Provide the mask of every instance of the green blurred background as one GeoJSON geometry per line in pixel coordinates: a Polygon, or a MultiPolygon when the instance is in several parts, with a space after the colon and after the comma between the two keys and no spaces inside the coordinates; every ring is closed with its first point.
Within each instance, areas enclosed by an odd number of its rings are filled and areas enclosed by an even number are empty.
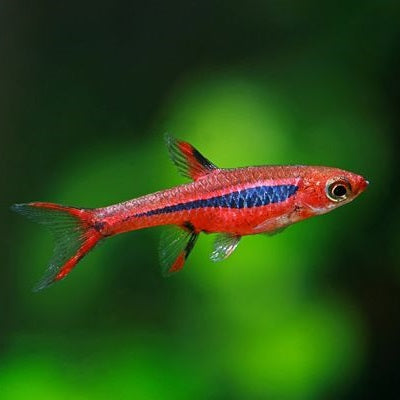
{"type": "Polygon", "coordinates": [[[66,2],[9,0],[0,2],[0,182],[1,186],[0,375],[0,399],[355,399],[398,398],[400,311],[399,201],[400,3],[393,1],[229,1],[66,2]],[[201,237],[183,272],[168,279],[161,278],[157,256],[159,229],[132,232],[109,240],[84,259],[68,279],[38,294],[29,290],[43,273],[53,245],[49,233],[8,210],[11,203],[42,200],[89,207],[108,205],[184,182],[168,159],[163,140],[165,130],[194,144],[221,168],[259,164],[311,164],[336,166],[362,174],[372,182],[367,192],[351,204],[325,216],[297,224],[280,235],[245,237],[235,254],[221,264],[208,261],[213,237],[201,237]]]}

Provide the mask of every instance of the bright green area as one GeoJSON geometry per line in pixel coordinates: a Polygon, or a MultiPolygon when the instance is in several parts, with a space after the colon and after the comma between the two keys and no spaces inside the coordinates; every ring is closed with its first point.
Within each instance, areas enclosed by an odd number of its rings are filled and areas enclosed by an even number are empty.
{"type": "MultiPolygon", "coordinates": [[[[370,334],[364,311],[347,286],[346,270],[364,272],[360,260],[367,248],[376,265],[384,256],[368,238],[369,220],[381,210],[381,197],[394,177],[394,142],[382,89],[377,84],[380,68],[390,64],[391,47],[398,29],[395,20],[382,18],[392,12],[390,8],[375,10],[381,40],[370,38],[369,55],[357,41],[371,23],[367,6],[363,20],[358,11],[330,12],[326,26],[309,27],[304,21],[304,12],[312,20],[313,10],[288,3],[286,12],[265,6],[262,12],[243,10],[249,21],[242,24],[260,24],[257,33],[269,38],[268,22],[260,23],[260,15],[267,13],[278,31],[287,32],[288,26],[303,27],[309,34],[298,44],[295,31],[276,38],[282,49],[264,49],[263,40],[247,50],[244,45],[225,63],[214,54],[210,61],[187,66],[170,82],[159,58],[131,74],[120,58],[117,68],[95,51],[75,50],[62,67],[76,76],[48,64],[45,56],[36,63],[40,69],[32,85],[38,101],[19,99],[22,114],[14,151],[19,166],[13,169],[9,202],[39,199],[80,206],[100,207],[185,182],[170,162],[162,139],[165,131],[193,143],[207,158],[222,167],[268,164],[311,164],[337,166],[363,174],[372,182],[371,189],[353,203],[330,214],[295,225],[279,235],[244,237],[232,257],[215,265],[209,259],[213,237],[202,235],[182,272],[168,279],[161,278],[157,256],[159,229],[129,233],[106,241],[81,262],[68,279],[36,295],[29,290],[39,278],[53,249],[49,233],[12,214],[5,217],[14,227],[8,240],[11,255],[5,269],[6,306],[2,312],[1,334],[5,345],[0,354],[0,400],[29,399],[311,399],[336,398],[359,378],[369,359],[368,338],[370,334]],[[354,27],[346,12],[357,16],[354,27]],[[46,85],[39,77],[46,74],[46,85]]],[[[399,234],[395,233],[388,257],[398,263],[399,234]]],[[[396,233],[399,226],[392,220],[387,228],[396,233]]],[[[201,39],[201,34],[190,32],[190,40],[201,39]]],[[[59,38],[61,45],[70,46],[68,39],[59,38]]],[[[392,268],[393,276],[400,277],[399,268],[392,268]]],[[[128,50],[116,40],[122,54],[128,50]]],[[[51,27],[59,33],[67,28],[51,27]]],[[[179,59],[169,62],[179,67],[179,59]]]]}

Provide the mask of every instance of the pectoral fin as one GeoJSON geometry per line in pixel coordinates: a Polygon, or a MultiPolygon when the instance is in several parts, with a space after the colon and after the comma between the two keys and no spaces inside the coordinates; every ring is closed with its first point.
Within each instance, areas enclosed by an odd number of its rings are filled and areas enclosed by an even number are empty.
{"type": "Polygon", "coordinates": [[[292,221],[285,216],[280,217],[272,219],[268,219],[264,221],[254,228],[254,233],[264,233],[268,235],[274,235],[280,233],[290,225],[291,225],[292,221]]]}
{"type": "Polygon", "coordinates": [[[278,234],[284,231],[287,227],[282,227],[280,228],[279,228],[273,231],[269,232],[265,232],[265,234],[269,236],[273,236],[278,234]]]}

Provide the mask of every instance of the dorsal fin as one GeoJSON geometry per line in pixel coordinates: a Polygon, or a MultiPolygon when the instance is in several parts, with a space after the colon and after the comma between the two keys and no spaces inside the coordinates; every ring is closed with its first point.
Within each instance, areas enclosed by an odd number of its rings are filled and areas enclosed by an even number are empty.
{"type": "Polygon", "coordinates": [[[207,159],[196,149],[190,143],[178,140],[166,133],[165,138],[169,153],[172,160],[177,167],[179,171],[183,176],[196,180],[208,174],[218,168],[214,164],[207,159]]]}

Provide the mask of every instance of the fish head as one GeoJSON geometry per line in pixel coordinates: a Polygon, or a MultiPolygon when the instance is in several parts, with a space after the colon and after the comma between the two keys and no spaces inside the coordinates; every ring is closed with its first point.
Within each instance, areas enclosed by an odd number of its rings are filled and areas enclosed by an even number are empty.
{"type": "Polygon", "coordinates": [[[323,214],[350,202],[360,195],[367,187],[369,183],[365,178],[360,175],[347,171],[336,168],[322,167],[310,167],[310,169],[305,171],[302,182],[302,203],[313,215],[323,214]]]}

